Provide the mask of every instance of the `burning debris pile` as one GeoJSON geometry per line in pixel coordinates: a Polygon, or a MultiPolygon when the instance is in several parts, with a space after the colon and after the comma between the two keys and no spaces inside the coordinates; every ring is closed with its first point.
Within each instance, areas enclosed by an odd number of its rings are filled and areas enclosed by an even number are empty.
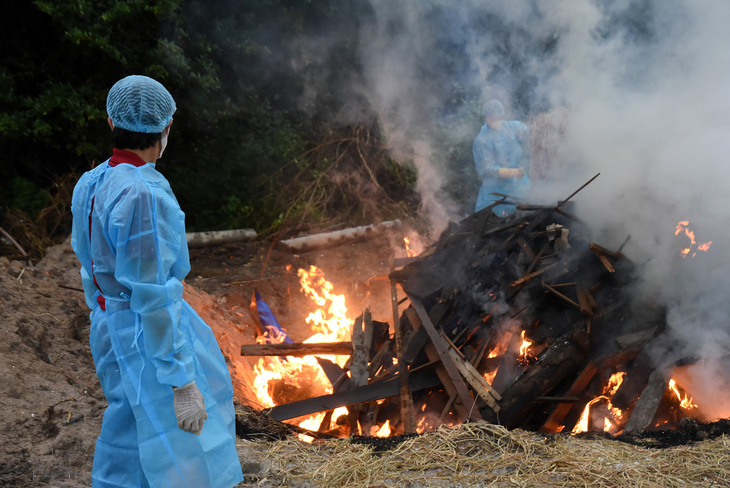
{"type": "MultiPolygon", "coordinates": [[[[675,366],[655,368],[650,345],[664,339],[665,313],[663,307],[638,301],[632,294],[637,267],[621,253],[624,244],[616,252],[586,240],[584,224],[568,211],[570,197],[556,206],[519,206],[514,217],[495,217],[490,206],[445,230],[439,241],[417,257],[390,261],[393,314],[398,327],[390,335],[389,324],[372,320],[367,310],[353,323],[348,321],[324,340],[322,335],[305,342],[243,346],[242,355],[271,356],[286,364],[294,356],[308,356],[308,370],[325,375],[329,384],[324,394],[292,402],[280,391],[280,401],[271,401],[269,413],[274,420],[309,419],[298,425],[323,435],[385,435],[428,431],[445,424],[452,425],[478,420],[544,432],[604,431],[614,434],[675,425],[683,418],[696,416],[698,409],[671,377],[675,366]],[[353,331],[349,342],[342,332],[343,328],[353,331]]],[[[301,359],[287,366],[285,374],[297,374],[301,359]]],[[[276,390],[269,381],[263,389],[276,390]]]]}

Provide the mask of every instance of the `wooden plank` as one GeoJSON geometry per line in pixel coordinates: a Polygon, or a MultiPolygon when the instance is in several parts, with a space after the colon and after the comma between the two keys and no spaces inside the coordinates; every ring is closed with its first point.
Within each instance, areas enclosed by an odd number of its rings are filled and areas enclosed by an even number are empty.
{"type": "MultiPolygon", "coordinates": [[[[403,333],[399,314],[396,281],[391,279],[391,303],[394,323],[395,347],[398,370],[401,414],[405,434],[416,433],[415,412],[414,414],[412,395],[408,385],[408,369],[404,357],[403,333]]],[[[394,260],[391,256],[390,263],[390,271],[393,272],[395,268],[394,260]]]]}
{"type": "MultiPolygon", "coordinates": [[[[464,420],[468,419],[470,416],[469,412],[463,402],[453,402],[459,396],[456,388],[451,378],[442,363],[439,355],[434,346],[431,342],[427,342],[424,347],[424,351],[431,362],[436,364],[436,372],[443,387],[451,399],[442,413],[442,420],[450,409],[452,404],[458,416],[464,420]]],[[[408,308],[404,313],[413,326],[422,329],[426,329],[422,326],[422,322],[419,317],[414,308],[408,308]]]]}
{"type": "MultiPolygon", "coordinates": [[[[475,353],[474,356],[470,362],[470,364],[474,367],[481,362],[481,360],[487,348],[488,344],[489,343],[484,339],[475,353]]],[[[456,394],[450,395],[449,399],[442,412],[439,419],[440,424],[444,423],[444,421],[450,410],[456,398],[456,394]]]]}
{"type": "MultiPolygon", "coordinates": [[[[539,432],[550,433],[558,432],[565,418],[570,412],[575,403],[566,402],[558,405],[539,430],[539,432]]],[[[564,396],[576,398],[579,397],[596,374],[597,369],[594,363],[590,361],[578,376],[564,396]]]]}
{"type": "MultiPolygon", "coordinates": [[[[339,392],[290,403],[274,407],[265,411],[272,419],[280,421],[329,410],[344,406],[349,406],[399,395],[400,390],[398,377],[394,379],[357,387],[349,391],[339,392]]],[[[409,375],[409,387],[411,391],[418,391],[435,387],[441,384],[438,376],[431,371],[426,371],[409,375]]]]}
{"type": "Polygon", "coordinates": [[[524,238],[525,237],[520,236],[517,240],[522,249],[525,254],[530,260],[534,260],[536,255],[529,244],[524,238]]]}
{"type": "MultiPolygon", "coordinates": [[[[428,340],[428,334],[424,328],[420,327],[414,331],[405,347],[404,360],[407,364],[411,364],[428,340]]],[[[439,302],[432,307],[429,314],[430,319],[434,323],[439,323],[449,309],[449,303],[445,302],[439,302]]]]}
{"type": "Polygon", "coordinates": [[[457,368],[467,382],[471,385],[473,389],[495,413],[499,414],[500,408],[496,402],[502,398],[474,368],[469,362],[464,360],[454,349],[450,349],[449,353],[457,368]]]}
{"type": "Polygon", "coordinates": [[[386,355],[390,349],[393,341],[389,340],[382,344],[375,355],[370,362],[369,371],[369,376],[371,380],[374,378],[380,369],[389,366],[389,364],[386,364],[386,355]]]}
{"type": "Polygon", "coordinates": [[[593,298],[590,293],[586,288],[581,285],[577,285],[577,288],[576,288],[579,301],[579,305],[582,313],[586,315],[593,315],[593,310],[596,304],[593,298]]]}
{"type": "Polygon", "coordinates": [[[422,324],[426,330],[433,346],[440,358],[443,366],[447,373],[463,405],[470,410],[468,416],[463,420],[482,420],[481,415],[477,409],[471,409],[474,400],[465,383],[449,354],[449,347],[435,328],[421,302],[417,298],[409,296],[412,304],[422,324]]]}
{"type": "Polygon", "coordinates": [[[241,346],[241,356],[293,356],[298,357],[310,355],[350,355],[352,351],[352,342],[346,342],[322,343],[292,343],[270,344],[253,344],[241,346]]]}
{"type": "Polygon", "coordinates": [[[544,267],[537,271],[527,274],[516,280],[509,285],[512,289],[524,283],[528,282],[534,278],[544,273],[559,263],[556,262],[544,267]]]}
{"type": "Polygon", "coordinates": [[[604,266],[609,272],[614,273],[615,269],[612,263],[608,258],[608,256],[615,256],[615,253],[613,253],[595,244],[590,244],[589,246],[591,250],[593,250],[596,255],[604,266]]]}
{"type": "Polygon", "coordinates": [[[616,253],[606,248],[595,243],[590,243],[588,247],[597,254],[603,255],[617,260],[620,256],[616,253]]]}
{"type": "Polygon", "coordinates": [[[638,399],[624,428],[623,433],[641,432],[648,427],[656,414],[656,411],[668,387],[668,380],[663,370],[656,369],[652,373],[649,378],[648,382],[638,399]]]}
{"type": "Polygon", "coordinates": [[[579,309],[581,308],[580,305],[573,300],[568,297],[557,290],[553,287],[543,282],[542,284],[544,288],[545,288],[563,300],[579,309]]]}
{"type": "MultiPolygon", "coordinates": [[[[350,369],[351,383],[356,386],[363,386],[368,384],[369,376],[369,371],[368,362],[370,354],[370,347],[372,343],[372,319],[368,308],[354,321],[352,334],[353,350],[352,354],[350,358],[351,362],[350,369]]],[[[350,407],[348,417],[350,424],[350,433],[356,433],[360,428],[363,435],[368,435],[373,424],[372,416],[367,414],[373,405],[369,403],[364,403],[350,407]]]]}
{"type": "Polygon", "coordinates": [[[368,383],[369,373],[368,365],[370,345],[372,337],[372,320],[365,320],[370,314],[368,309],[363,314],[358,317],[353,325],[352,340],[353,347],[351,356],[350,377],[355,386],[361,386],[368,383]],[[368,321],[370,325],[367,328],[368,321]]]}
{"type": "Polygon", "coordinates": [[[641,393],[645,388],[651,375],[655,369],[654,361],[645,347],[639,354],[631,366],[631,373],[626,376],[611,400],[612,405],[622,410],[628,409],[634,405],[641,393]]]}

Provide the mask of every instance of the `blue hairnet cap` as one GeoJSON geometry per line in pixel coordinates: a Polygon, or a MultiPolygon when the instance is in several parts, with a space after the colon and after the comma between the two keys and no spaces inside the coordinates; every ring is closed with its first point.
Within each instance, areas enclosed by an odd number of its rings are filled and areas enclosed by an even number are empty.
{"type": "Polygon", "coordinates": [[[503,104],[499,100],[493,99],[484,103],[482,107],[482,115],[485,117],[498,118],[503,116],[505,111],[503,104]]]}
{"type": "Polygon", "coordinates": [[[107,112],[115,127],[138,133],[160,133],[169,124],[176,109],[176,105],[172,96],[162,84],[151,78],[139,75],[132,75],[124,78],[115,83],[109,92],[106,104],[107,112]]]}

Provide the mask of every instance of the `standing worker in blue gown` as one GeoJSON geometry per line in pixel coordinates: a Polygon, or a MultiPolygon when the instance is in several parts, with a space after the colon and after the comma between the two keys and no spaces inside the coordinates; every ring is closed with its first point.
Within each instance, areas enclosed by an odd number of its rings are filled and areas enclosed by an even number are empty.
{"type": "Polygon", "coordinates": [[[107,106],[114,150],[111,158],[82,176],[74,189],[72,205],[73,221],[72,246],[82,266],[81,273],[87,303],[91,311],[90,345],[98,376],[108,402],[94,456],[91,485],[95,488],[144,487],[232,487],[244,479],[236,450],[232,384],[227,366],[211,329],[183,299],[183,280],[190,270],[183,214],[166,179],[157,171],[155,162],[164,154],[176,106],[171,94],[158,82],[148,77],[133,75],[118,81],[108,93],[107,106]]]}
{"type": "MultiPolygon", "coordinates": [[[[501,197],[490,194],[496,192],[519,198],[525,196],[529,190],[530,185],[529,172],[529,165],[522,162],[523,154],[522,145],[529,137],[529,130],[528,126],[519,121],[503,121],[504,111],[502,103],[497,100],[489,100],[483,104],[482,112],[485,122],[473,143],[473,155],[476,169],[482,181],[474,211],[478,211],[501,199],[501,197]]],[[[514,205],[497,205],[492,209],[495,214],[501,216],[512,215],[515,211],[514,205]]]]}

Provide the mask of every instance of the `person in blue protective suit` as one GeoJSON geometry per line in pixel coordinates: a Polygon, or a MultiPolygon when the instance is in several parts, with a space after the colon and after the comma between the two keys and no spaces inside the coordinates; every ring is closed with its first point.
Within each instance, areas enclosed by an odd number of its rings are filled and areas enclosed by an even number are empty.
{"type": "Polygon", "coordinates": [[[176,103],[163,85],[148,77],[135,75],[120,80],[111,88],[107,100],[108,123],[112,129],[113,157],[82,176],[74,189],[72,204],[73,222],[72,246],[82,266],[81,273],[86,299],[91,312],[90,345],[97,373],[109,405],[104,413],[100,435],[96,444],[92,473],[92,487],[232,487],[244,479],[236,450],[232,383],[227,366],[212,331],[183,299],[183,280],[190,270],[183,214],[166,179],[157,171],[155,162],[162,156],[170,133],[176,103]]]}
{"type": "MultiPolygon", "coordinates": [[[[529,138],[529,130],[528,126],[519,121],[503,121],[504,107],[498,100],[489,100],[483,104],[482,113],[486,121],[473,142],[473,155],[476,169],[482,181],[474,211],[478,211],[502,198],[491,194],[496,192],[519,198],[526,195],[530,187],[529,170],[526,164],[522,162],[523,156],[522,144],[529,138]]],[[[497,205],[492,209],[495,214],[501,216],[512,215],[515,211],[514,205],[497,205]]]]}

